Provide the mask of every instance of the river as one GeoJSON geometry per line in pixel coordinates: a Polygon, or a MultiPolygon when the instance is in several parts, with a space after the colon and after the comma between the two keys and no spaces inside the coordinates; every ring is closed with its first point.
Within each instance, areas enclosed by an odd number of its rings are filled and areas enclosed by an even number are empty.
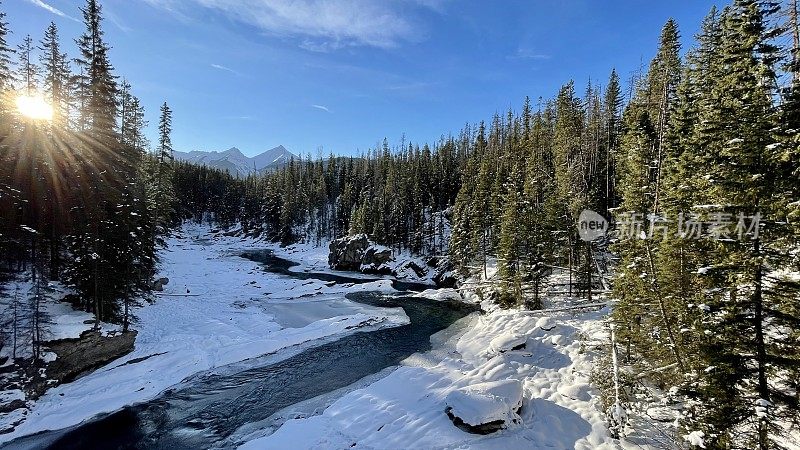
{"type": "MultiPolygon", "coordinates": [[[[380,292],[357,292],[346,295],[349,300],[380,307],[402,307],[411,321],[408,325],[374,331],[359,332],[307,349],[279,361],[232,373],[213,371],[193,377],[151,401],[126,407],[116,412],[89,421],[67,430],[53,431],[19,439],[8,444],[9,448],[85,449],[89,448],[140,449],[197,449],[218,446],[243,425],[263,421],[284,408],[345,387],[391,366],[395,366],[414,353],[431,350],[430,337],[475,310],[474,306],[449,302],[439,302],[411,296],[411,291],[421,290],[428,286],[393,280],[393,286],[400,292],[390,295],[380,292]]],[[[247,251],[242,256],[262,264],[264,269],[279,276],[328,281],[341,284],[370,282],[375,279],[343,276],[339,274],[298,272],[290,270],[296,263],[277,257],[269,250],[247,251]]]]}

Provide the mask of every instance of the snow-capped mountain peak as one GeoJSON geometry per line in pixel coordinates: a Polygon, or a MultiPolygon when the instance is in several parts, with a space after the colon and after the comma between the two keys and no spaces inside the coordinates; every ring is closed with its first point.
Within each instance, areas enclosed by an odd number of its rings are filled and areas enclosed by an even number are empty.
{"type": "Polygon", "coordinates": [[[224,151],[206,151],[174,152],[177,159],[195,164],[218,168],[237,176],[245,176],[252,173],[258,173],[279,167],[287,163],[297,156],[289,152],[284,146],[280,145],[252,157],[247,157],[236,146],[224,151]]]}

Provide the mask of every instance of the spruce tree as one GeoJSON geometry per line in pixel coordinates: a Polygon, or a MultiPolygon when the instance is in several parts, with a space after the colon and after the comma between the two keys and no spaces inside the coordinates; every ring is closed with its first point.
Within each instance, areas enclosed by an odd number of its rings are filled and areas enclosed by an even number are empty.
{"type": "Polygon", "coordinates": [[[19,81],[21,90],[28,96],[36,94],[38,86],[39,69],[33,62],[34,55],[33,54],[34,48],[33,39],[28,34],[17,48],[17,53],[19,57],[18,69],[19,71],[17,78],[19,81]]]}
{"type": "Polygon", "coordinates": [[[709,94],[713,107],[699,110],[697,133],[707,152],[702,159],[685,160],[688,165],[697,160],[701,165],[691,167],[712,180],[703,200],[718,205],[713,214],[761,214],[761,227],[736,239],[716,240],[708,255],[710,265],[704,274],[718,289],[703,291],[702,299],[707,308],[702,325],[707,337],[700,350],[700,357],[706,373],[696,383],[694,392],[703,406],[699,406],[700,422],[705,426],[714,446],[745,445],[752,448],[782,448],[787,421],[797,417],[797,393],[788,393],[779,387],[780,381],[793,374],[798,364],[797,344],[779,330],[796,329],[799,324],[794,306],[800,292],[796,283],[774,272],[773,268],[786,266],[792,262],[785,245],[796,240],[786,222],[792,200],[783,195],[788,183],[777,136],[779,114],[773,101],[777,48],[771,43],[775,32],[769,28],[770,19],[777,9],[773,3],[739,0],[721,20],[720,64],[712,66],[707,76],[717,79],[709,94]],[[708,408],[711,397],[718,404],[708,408]]]}
{"type": "Polygon", "coordinates": [[[604,206],[606,218],[610,216],[609,209],[617,206],[618,202],[616,188],[616,155],[618,151],[622,102],[620,82],[616,70],[612,70],[604,95],[603,106],[603,124],[604,152],[600,164],[605,166],[604,171],[605,179],[600,181],[605,183],[604,206]]]}
{"type": "MultiPolygon", "coordinates": [[[[5,93],[12,89],[14,78],[12,70],[12,55],[14,52],[8,41],[9,36],[11,32],[6,21],[6,13],[0,10],[0,93],[5,93]]],[[[2,2],[0,2],[0,7],[2,7],[2,2]]]]}
{"type": "Polygon", "coordinates": [[[112,141],[115,134],[117,110],[117,91],[116,78],[113,74],[113,68],[108,55],[110,48],[105,42],[102,27],[102,9],[97,0],[86,0],[85,6],[81,8],[85,30],[83,34],[76,40],[80,55],[75,61],[81,73],[77,76],[77,92],[81,107],[81,129],[91,131],[94,139],[107,145],[112,141]]]}
{"type": "Polygon", "coordinates": [[[616,163],[618,193],[622,196],[617,224],[620,241],[613,249],[621,255],[614,283],[614,295],[620,301],[614,312],[618,339],[626,346],[626,361],[646,371],[658,368],[671,367],[674,371],[660,370],[659,374],[668,382],[679,378],[686,366],[682,344],[681,326],[679,319],[683,299],[671,293],[669,284],[661,270],[662,256],[659,252],[659,243],[672,238],[658,231],[665,219],[662,197],[664,177],[671,170],[665,164],[668,138],[670,134],[682,64],[679,55],[679,36],[676,23],[670,19],[662,29],[658,51],[650,64],[646,75],[637,83],[634,97],[623,113],[623,131],[616,163]]]}
{"type": "Polygon", "coordinates": [[[66,53],[62,53],[58,29],[55,23],[51,22],[46,31],[39,48],[41,50],[40,61],[43,73],[43,90],[53,108],[53,116],[52,123],[57,127],[66,127],[69,116],[69,106],[70,100],[69,83],[71,75],[69,65],[69,61],[66,53]]]}

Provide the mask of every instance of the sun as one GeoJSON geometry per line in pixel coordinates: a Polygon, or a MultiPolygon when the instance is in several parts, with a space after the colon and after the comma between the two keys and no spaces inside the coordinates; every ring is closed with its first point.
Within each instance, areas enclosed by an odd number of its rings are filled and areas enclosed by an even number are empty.
{"type": "Polygon", "coordinates": [[[53,116],[53,108],[44,98],[38,95],[21,95],[16,98],[16,103],[19,113],[28,118],[36,120],[52,120],[53,116]]]}

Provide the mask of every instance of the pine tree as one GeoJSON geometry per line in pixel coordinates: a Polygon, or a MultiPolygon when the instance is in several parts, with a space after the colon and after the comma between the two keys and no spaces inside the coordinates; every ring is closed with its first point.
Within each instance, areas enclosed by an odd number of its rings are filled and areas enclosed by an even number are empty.
{"type": "Polygon", "coordinates": [[[171,138],[172,128],[172,111],[165,101],[160,109],[160,113],[158,129],[159,133],[158,137],[157,156],[158,162],[157,179],[159,218],[158,220],[159,228],[163,229],[171,222],[173,213],[173,207],[171,203],[174,196],[171,180],[172,180],[172,169],[174,158],[171,138]]]}
{"type": "Polygon", "coordinates": [[[712,214],[759,213],[764,219],[756,231],[740,239],[715,241],[708,255],[710,268],[704,276],[719,289],[703,291],[702,299],[708,310],[702,324],[707,337],[700,350],[700,359],[707,369],[693,392],[703,403],[713,397],[719,406],[711,408],[700,407],[700,423],[705,424],[713,446],[728,446],[734,443],[761,449],[782,447],[786,415],[797,417],[797,393],[789,394],[777,386],[778,380],[791,375],[798,364],[797,345],[777,330],[798,328],[793,300],[800,294],[797,284],[774,273],[771,269],[792,263],[784,248],[794,237],[785,220],[791,200],[782,195],[787,184],[785,165],[781,161],[780,142],[776,142],[775,131],[778,127],[778,112],[773,102],[777,48],[771,44],[774,32],[767,26],[777,7],[773,3],[740,0],[721,19],[720,64],[713,65],[707,76],[716,79],[709,94],[714,108],[702,108],[698,115],[697,137],[706,147],[702,158],[684,159],[686,173],[695,168],[713,181],[699,200],[711,200],[721,206],[712,214]]]}
{"type": "MultiPolygon", "coordinates": [[[[11,32],[8,27],[8,22],[5,21],[7,13],[0,11],[0,93],[4,93],[12,89],[13,86],[14,78],[12,71],[12,54],[15,52],[8,42],[8,37],[11,32]]],[[[0,7],[2,7],[2,2],[0,2],[0,7]]]]}
{"type": "Polygon", "coordinates": [[[19,72],[17,78],[20,83],[21,90],[25,92],[29,97],[37,93],[39,69],[33,62],[33,54],[34,48],[33,40],[29,34],[23,40],[23,42],[18,46],[17,51],[19,58],[19,72]]]}
{"type": "Polygon", "coordinates": [[[650,64],[647,74],[638,83],[634,97],[623,113],[623,130],[616,165],[618,176],[618,193],[622,196],[621,215],[617,217],[621,241],[613,247],[621,256],[613,286],[615,297],[619,299],[614,315],[617,339],[626,347],[625,361],[641,371],[655,373],[662,384],[681,383],[687,367],[685,342],[689,337],[685,331],[691,329],[685,322],[686,297],[681,294],[680,282],[687,272],[684,267],[673,267],[673,261],[686,262],[682,250],[689,244],[658,231],[664,225],[665,213],[663,195],[665,180],[672,172],[667,155],[668,145],[674,123],[673,118],[682,64],[680,60],[677,25],[670,19],[662,29],[658,52],[650,64]],[[672,273],[667,268],[679,270],[672,273]]]}
{"type": "Polygon", "coordinates": [[[117,108],[117,86],[108,54],[110,47],[105,43],[102,28],[102,9],[97,0],[87,0],[85,6],[81,8],[85,28],[85,32],[75,41],[79,49],[80,55],[75,61],[81,73],[77,76],[77,93],[81,107],[81,130],[91,131],[94,139],[107,145],[115,135],[117,108]]]}
{"type": "Polygon", "coordinates": [[[71,75],[67,55],[61,51],[58,29],[55,23],[51,22],[46,31],[39,48],[41,50],[40,63],[43,70],[43,90],[53,108],[53,116],[52,123],[57,127],[65,127],[68,121],[70,100],[69,83],[71,75]]]}
{"type": "Polygon", "coordinates": [[[604,206],[606,218],[610,216],[609,209],[618,205],[616,186],[616,155],[619,150],[619,139],[622,102],[619,78],[616,70],[612,70],[605,92],[603,104],[603,114],[604,152],[600,164],[605,166],[603,173],[605,177],[605,182],[604,206]]]}

